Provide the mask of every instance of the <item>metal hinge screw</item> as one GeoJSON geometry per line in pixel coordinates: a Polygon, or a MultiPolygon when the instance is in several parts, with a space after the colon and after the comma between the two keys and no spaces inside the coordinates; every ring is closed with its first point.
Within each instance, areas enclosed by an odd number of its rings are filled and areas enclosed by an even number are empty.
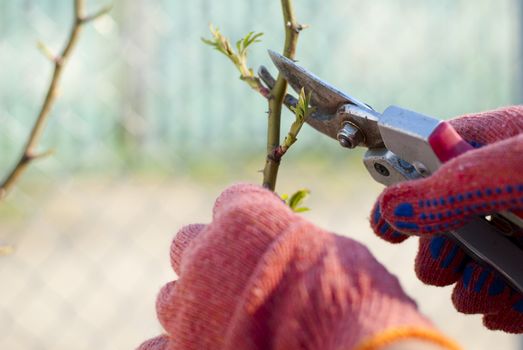
{"type": "Polygon", "coordinates": [[[363,134],[359,128],[350,122],[347,121],[342,124],[342,126],[337,134],[337,139],[342,147],[349,148],[354,148],[360,144],[364,140],[363,134]]]}

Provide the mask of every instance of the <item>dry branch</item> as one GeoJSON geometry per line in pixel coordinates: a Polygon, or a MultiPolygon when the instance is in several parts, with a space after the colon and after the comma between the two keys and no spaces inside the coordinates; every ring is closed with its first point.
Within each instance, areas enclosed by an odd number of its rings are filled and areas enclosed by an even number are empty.
{"type": "Polygon", "coordinates": [[[62,52],[58,55],[54,55],[46,45],[39,43],[39,48],[44,54],[54,65],[54,69],[50,83],[44,100],[36,120],[31,131],[22,153],[17,163],[0,184],[0,201],[9,192],[26,169],[29,164],[34,160],[49,155],[52,151],[48,151],[41,153],[37,153],[36,148],[49,118],[49,114],[56,100],[58,92],[58,85],[63,72],[63,68],[69,59],[74,48],[78,40],[81,29],[83,25],[94,20],[107,13],[111,7],[105,7],[91,15],[85,15],[85,0],[74,0],[74,22],[70,34],[62,52]]]}

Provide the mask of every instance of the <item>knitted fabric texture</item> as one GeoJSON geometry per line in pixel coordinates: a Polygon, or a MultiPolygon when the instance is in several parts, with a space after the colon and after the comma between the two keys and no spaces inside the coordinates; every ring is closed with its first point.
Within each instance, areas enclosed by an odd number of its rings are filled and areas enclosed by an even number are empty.
{"type": "MultiPolygon", "coordinates": [[[[409,237],[400,232],[409,232],[420,236],[418,252],[415,263],[415,269],[418,276],[425,283],[440,286],[456,283],[452,297],[456,309],[462,312],[484,314],[485,327],[516,333],[523,333],[523,296],[512,289],[494,272],[477,264],[456,244],[439,233],[460,227],[471,218],[502,211],[523,212],[523,106],[516,106],[474,115],[466,115],[450,121],[460,135],[477,149],[468,152],[447,162],[430,177],[402,183],[389,187],[381,194],[371,214],[371,225],[378,236],[397,244],[409,237]]],[[[520,231],[513,238],[518,245],[523,242],[520,231]]]]}
{"type": "MultiPolygon", "coordinates": [[[[235,185],[224,192],[216,201],[212,223],[205,225],[191,225],[184,228],[176,235],[171,248],[171,263],[179,279],[164,286],[157,299],[157,314],[166,334],[143,343],[140,350],[180,349],[352,349],[360,344],[377,344],[373,349],[381,348],[379,334],[396,329],[414,329],[412,336],[436,344],[453,344],[438,333],[427,319],[418,312],[415,304],[402,290],[398,281],[360,243],[321,230],[294,213],[274,194],[262,188],[250,185],[235,185]],[[431,335],[424,338],[420,334],[431,335]]],[[[384,344],[394,343],[395,338],[390,336],[383,337],[384,344]]],[[[397,332],[399,341],[405,338],[405,332],[397,332]]]]}

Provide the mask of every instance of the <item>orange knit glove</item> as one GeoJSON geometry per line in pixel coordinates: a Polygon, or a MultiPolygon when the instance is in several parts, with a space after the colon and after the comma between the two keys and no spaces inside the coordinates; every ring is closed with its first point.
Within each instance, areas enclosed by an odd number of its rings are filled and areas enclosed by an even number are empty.
{"type": "Polygon", "coordinates": [[[365,247],[353,240],[332,234],[318,228],[293,212],[274,194],[262,188],[250,185],[235,185],[224,192],[216,201],[212,223],[208,225],[190,225],[179,231],[171,246],[171,263],[179,279],[166,285],[157,298],[157,315],[167,334],[144,342],[139,349],[297,349],[381,349],[386,345],[407,339],[415,339],[438,345],[445,349],[458,349],[456,345],[439,334],[427,319],[419,313],[415,304],[402,290],[397,279],[378,263],[365,247]]]}

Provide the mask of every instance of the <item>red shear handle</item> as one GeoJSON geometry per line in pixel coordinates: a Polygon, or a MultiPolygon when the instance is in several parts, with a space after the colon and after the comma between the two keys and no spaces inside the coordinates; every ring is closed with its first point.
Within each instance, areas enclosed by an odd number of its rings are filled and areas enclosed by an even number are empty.
{"type": "Polygon", "coordinates": [[[429,137],[428,141],[439,160],[443,163],[468,151],[474,148],[462,138],[456,131],[451,124],[443,120],[435,129],[429,137]]]}

